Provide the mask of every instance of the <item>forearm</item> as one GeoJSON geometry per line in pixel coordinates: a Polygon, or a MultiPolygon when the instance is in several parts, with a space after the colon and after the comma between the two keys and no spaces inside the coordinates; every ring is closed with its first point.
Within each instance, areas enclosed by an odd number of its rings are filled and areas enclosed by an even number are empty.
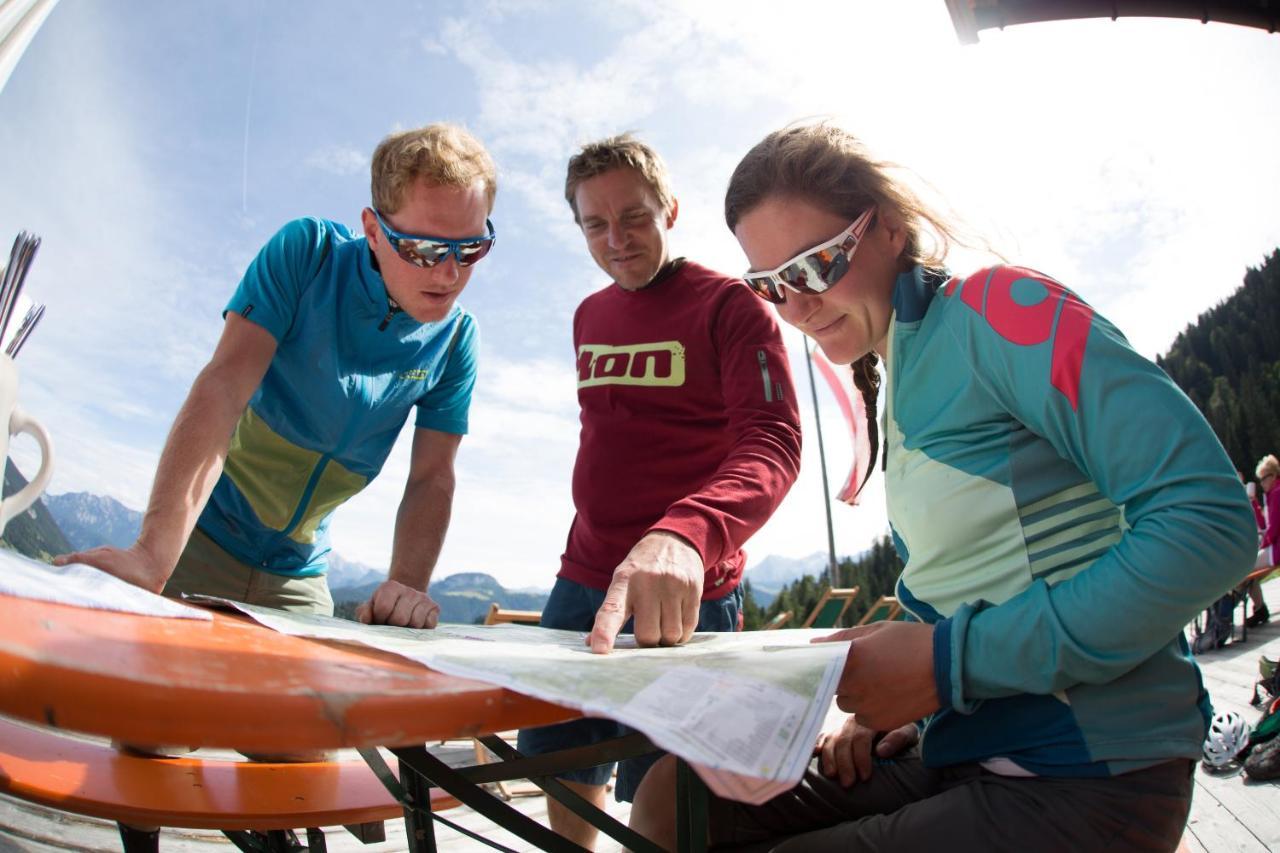
{"type": "Polygon", "coordinates": [[[720,375],[720,394],[727,419],[723,432],[734,439],[714,472],[682,499],[671,504],[653,529],[670,531],[686,538],[701,554],[708,568],[732,556],[773,514],[800,473],[801,436],[798,404],[788,365],[786,351],[771,312],[745,288],[730,288],[714,322],[720,375]]]}
{"type": "Polygon", "coordinates": [[[672,504],[662,518],[649,529],[677,534],[691,543],[701,553],[705,566],[712,566],[731,555],[768,520],[786,495],[798,474],[800,457],[800,432],[785,421],[761,416],[749,425],[730,425],[741,437],[715,473],[694,493],[672,504]]]}
{"type": "Polygon", "coordinates": [[[935,657],[941,663],[938,688],[945,703],[964,707],[968,701],[1026,693],[1045,695],[1082,683],[1106,683],[1128,672],[1176,636],[1191,618],[1242,576],[1253,558],[1250,523],[1242,504],[1235,505],[1224,497],[1221,503],[1171,509],[1165,518],[1154,518],[1136,526],[1120,545],[1083,573],[1052,587],[1039,583],[999,606],[976,610],[968,605],[936,628],[935,657]],[[1016,651],[1011,653],[1009,637],[1017,637],[1016,651]]]}
{"type": "Polygon", "coordinates": [[[419,591],[426,590],[438,559],[450,520],[454,488],[454,478],[451,471],[411,481],[407,487],[397,515],[389,578],[419,591]]]}
{"type": "Polygon", "coordinates": [[[233,429],[244,407],[221,391],[213,376],[207,368],[197,379],[173,424],[161,455],[138,542],[169,575],[172,571],[222,470],[233,429]]]}
{"type": "MultiPolygon", "coordinates": [[[[962,605],[934,631],[935,682],[942,703],[965,711],[972,701],[1021,694],[1050,695],[1080,684],[1103,685],[1127,674],[1173,641],[1196,613],[1244,577],[1255,553],[1256,526],[1244,492],[1217,437],[1193,404],[1156,365],[1136,354],[1119,331],[1059,283],[1022,268],[995,267],[948,286],[939,329],[992,404],[984,425],[1003,415],[1025,426],[1028,443],[1043,439],[1122,513],[1123,524],[1113,524],[1098,505],[1094,522],[1071,520],[1063,502],[1058,531],[1033,547],[1027,533],[1038,524],[1022,514],[1032,509],[1017,498],[1024,546],[1046,556],[1026,589],[1005,599],[977,588],[960,600],[994,602],[962,605]],[[1014,301],[1015,284],[1019,292],[1046,295],[1038,310],[1059,307],[1043,317],[1057,324],[1040,339],[1017,326],[1033,310],[1014,301]],[[1112,541],[1091,563],[1085,556],[1112,541]],[[1070,569],[1072,558],[1084,564],[1070,569]]],[[[1013,492],[1038,478],[1030,460],[1022,474],[1017,463],[1007,468],[1013,492]]]]}

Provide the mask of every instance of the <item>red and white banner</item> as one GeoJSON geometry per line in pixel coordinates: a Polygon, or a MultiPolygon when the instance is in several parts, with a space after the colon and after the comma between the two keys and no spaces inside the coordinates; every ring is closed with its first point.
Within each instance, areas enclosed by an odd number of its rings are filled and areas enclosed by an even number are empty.
{"type": "Polygon", "coordinates": [[[811,358],[832,391],[844,417],[850,433],[853,450],[853,463],[847,480],[836,496],[838,500],[854,506],[860,502],[857,494],[861,485],[867,479],[871,449],[868,431],[866,427],[866,415],[865,404],[861,394],[853,387],[852,374],[847,367],[837,370],[816,347],[809,352],[811,358]]]}

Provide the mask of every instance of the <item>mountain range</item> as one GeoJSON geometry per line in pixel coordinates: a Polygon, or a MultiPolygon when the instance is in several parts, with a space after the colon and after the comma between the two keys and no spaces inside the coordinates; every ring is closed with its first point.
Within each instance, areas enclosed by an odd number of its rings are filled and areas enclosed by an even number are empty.
{"type": "Polygon", "coordinates": [[[102,545],[110,545],[126,549],[134,542],[141,528],[142,513],[127,507],[110,497],[83,492],[47,495],[42,499],[74,550],[82,550],[102,545]]]}
{"type": "MultiPolygon", "coordinates": [[[[113,498],[85,492],[47,495],[27,512],[10,523],[3,540],[17,551],[46,560],[56,554],[108,544],[123,548],[132,544],[141,529],[142,513],[125,506],[113,498]]],[[[544,590],[508,590],[490,575],[479,573],[458,573],[435,580],[430,593],[442,606],[442,621],[472,623],[482,619],[492,601],[507,609],[541,610],[549,593],[544,590]]],[[[330,551],[328,577],[336,608],[341,615],[348,615],[387,577],[387,570],[350,560],[330,551]]],[[[27,482],[10,462],[4,493],[11,493],[27,482]]]]}
{"type": "MultiPolygon", "coordinates": [[[[465,572],[449,575],[432,581],[429,592],[431,596],[441,607],[440,620],[444,622],[474,624],[482,621],[494,602],[504,609],[542,611],[548,597],[548,592],[519,592],[506,589],[493,577],[485,573],[465,572]]],[[[356,605],[366,601],[385,576],[381,573],[376,580],[357,586],[335,587],[331,584],[336,614],[349,617],[356,605]]]]}
{"type": "MultiPolygon", "coordinates": [[[[3,542],[23,553],[46,560],[56,554],[107,544],[125,548],[137,538],[143,515],[108,496],[80,492],[45,496],[28,511],[10,522],[3,542]]],[[[490,575],[478,572],[462,572],[435,579],[431,586],[431,595],[442,607],[442,621],[469,624],[483,618],[492,601],[507,609],[542,610],[549,591],[536,589],[508,589],[490,575]]],[[[806,574],[820,576],[828,565],[826,552],[817,552],[801,559],[770,555],[747,571],[756,603],[766,607],[785,585],[806,574]]],[[[335,552],[329,553],[329,584],[338,611],[347,615],[386,578],[387,570],[347,559],[335,552]]],[[[10,494],[26,482],[10,461],[6,471],[5,494],[10,494]]]]}
{"type": "MultiPolygon", "coordinates": [[[[28,510],[12,518],[5,528],[0,544],[25,555],[47,562],[55,555],[66,553],[73,549],[43,501],[38,499],[28,510]]],[[[27,484],[27,480],[10,460],[6,460],[3,490],[3,495],[12,495],[27,484]]]]}
{"type": "Polygon", "coordinates": [[[774,599],[783,587],[806,574],[821,577],[827,570],[829,558],[827,552],[820,551],[801,558],[796,558],[774,555],[767,556],[758,563],[747,570],[745,577],[751,584],[752,596],[761,607],[767,607],[774,599]]]}

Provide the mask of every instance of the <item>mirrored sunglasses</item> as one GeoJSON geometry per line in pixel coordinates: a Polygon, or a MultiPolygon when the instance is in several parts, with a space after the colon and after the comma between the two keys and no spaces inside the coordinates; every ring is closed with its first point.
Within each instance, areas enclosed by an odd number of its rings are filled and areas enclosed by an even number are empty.
{"type": "Polygon", "coordinates": [[[876,208],[872,207],[864,212],[846,229],[834,238],[801,253],[773,270],[745,273],[744,279],[753,292],[761,298],[776,304],[786,302],[786,288],[796,292],[816,295],[827,291],[843,278],[848,269],[853,255],[863,236],[874,225],[876,208]]]}
{"type": "Polygon", "coordinates": [[[496,232],[491,220],[486,220],[486,235],[456,239],[404,234],[390,228],[375,207],[371,208],[388,242],[402,260],[422,268],[430,268],[444,262],[450,255],[454,257],[459,267],[467,267],[477,262],[487,255],[496,241],[496,232]]]}

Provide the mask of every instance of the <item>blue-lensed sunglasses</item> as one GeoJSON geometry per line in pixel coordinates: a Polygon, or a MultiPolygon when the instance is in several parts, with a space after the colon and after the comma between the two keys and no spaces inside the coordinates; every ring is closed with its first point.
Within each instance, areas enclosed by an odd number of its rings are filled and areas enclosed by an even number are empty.
{"type": "Polygon", "coordinates": [[[496,241],[496,232],[491,220],[486,219],[487,235],[457,239],[405,234],[395,231],[388,226],[376,208],[371,208],[386,238],[399,257],[408,263],[423,268],[431,268],[445,261],[450,255],[454,257],[459,267],[469,267],[487,255],[496,241]]]}

